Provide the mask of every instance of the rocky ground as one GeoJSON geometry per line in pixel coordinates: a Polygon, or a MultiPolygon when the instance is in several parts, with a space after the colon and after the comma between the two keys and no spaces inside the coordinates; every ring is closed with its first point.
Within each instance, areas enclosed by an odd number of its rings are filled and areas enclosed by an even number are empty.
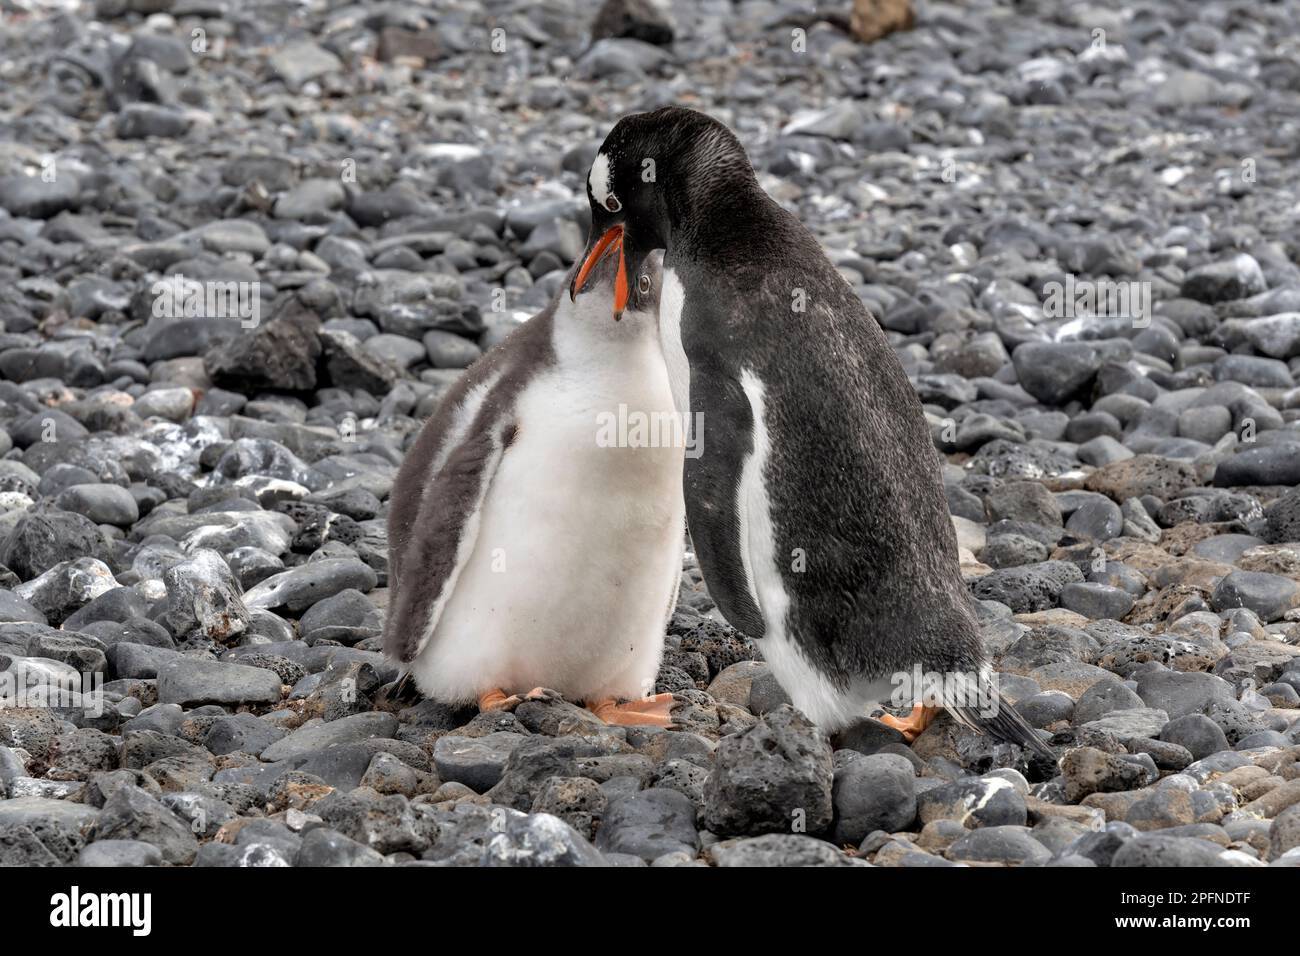
{"type": "Polygon", "coordinates": [[[794,3],[681,0],[666,17],[606,18],[623,37],[591,40],[594,4],[572,0],[417,3],[0,0],[0,690],[0,864],[345,865],[1297,865],[1300,861],[1300,374],[1299,6],[1227,0],[918,4],[917,28],[864,46],[794,3]],[[502,716],[394,698],[395,667],[377,652],[386,592],[385,504],[404,446],[460,370],[555,294],[586,233],[585,172],[601,136],[620,114],[674,101],[705,108],[738,130],[768,191],[803,217],[887,329],[931,417],[967,572],[1006,697],[1052,740],[1056,764],[974,736],[943,717],[911,747],[869,719],[829,741],[788,706],[754,646],[719,621],[692,565],[668,633],[659,689],[680,692],[683,731],[610,729],[567,702],[529,702],[502,716]],[[259,315],[159,309],[159,281],[176,274],[196,283],[249,282],[259,315]],[[1101,280],[1149,291],[1153,310],[1137,316],[1052,299],[1052,284],[1101,280]]]}

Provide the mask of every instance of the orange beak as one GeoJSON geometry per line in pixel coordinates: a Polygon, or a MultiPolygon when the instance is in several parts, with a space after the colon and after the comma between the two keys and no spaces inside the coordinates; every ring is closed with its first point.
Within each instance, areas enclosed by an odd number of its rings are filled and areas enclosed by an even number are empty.
{"type": "Polygon", "coordinates": [[[629,292],[624,255],[622,245],[623,229],[622,225],[616,225],[604,233],[585,259],[573,283],[572,296],[580,292],[588,276],[597,263],[613,248],[617,250],[619,259],[614,289],[614,316],[617,321],[625,309],[629,298],[629,292]]]}

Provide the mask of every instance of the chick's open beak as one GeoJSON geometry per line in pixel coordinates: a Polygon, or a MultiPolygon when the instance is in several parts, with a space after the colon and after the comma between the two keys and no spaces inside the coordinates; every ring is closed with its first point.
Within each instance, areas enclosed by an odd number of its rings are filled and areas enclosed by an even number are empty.
{"type": "Polygon", "coordinates": [[[617,252],[619,259],[614,288],[614,315],[617,320],[626,308],[629,296],[629,287],[626,264],[623,247],[623,226],[617,225],[607,230],[588,251],[580,269],[571,284],[570,293],[572,301],[581,290],[593,268],[608,253],[617,252]]]}

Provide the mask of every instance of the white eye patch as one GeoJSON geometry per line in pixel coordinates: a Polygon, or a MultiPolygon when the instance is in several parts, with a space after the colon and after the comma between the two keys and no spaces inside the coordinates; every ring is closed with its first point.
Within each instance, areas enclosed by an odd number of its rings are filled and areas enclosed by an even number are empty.
{"type": "Polygon", "coordinates": [[[612,170],[608,156],[603,152],[599,152],[594,159],[589,173],[588,184],[591,193],[594,199],[610,212],[618,212],[621,208],[621,204],[612,191],[612,170]]]}

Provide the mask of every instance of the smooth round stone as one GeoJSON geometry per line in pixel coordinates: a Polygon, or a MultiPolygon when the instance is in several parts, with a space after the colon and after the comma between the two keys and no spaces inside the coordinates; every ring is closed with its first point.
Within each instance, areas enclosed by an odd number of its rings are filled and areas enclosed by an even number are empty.
{"type": "Polygon", "coordinates": [[[64,490],[75,485],[88,484],[92,485],[100,483],[95,472],[81,466],[67,463],[59,463],[50,467],[40,476],[39,493],[44,496],[55,497],[64,490]]]}
{"type": "Polygon", "coordinates": [[[1149,755],[1154,761],[1161,771],[1181,771],[1191,764],[1194,759],[1191,753],[1185,748],[1173,743],[1149,739],[1142,740],[1135,738],[1129,740],[1126,745],[1132,753],[1143,753],[1149,755]]]}
{"type": "Polygon", "coordinates": [[[987,520],[984,507],[981,499],[967,490],[956,485],[946,485],[945,490],[950,513],[955,517],[982,524],[987,520]]]}
{"type": "Polygon", "coordinates": [[[450,735],[439,738],[434,747],[433,760],[442,781],[462,783],[481,794],[499,782],[510,754],[525,738],[521,734],[500,731],[476,739],[450,735]]]}
{"type": "Polygon", "coordinates": [[[398,367],[408,369],[422,361],[426,355],[426,351],[420,342],[398,335],[382,333],[368,338],[363,345],[364,349],[377,357],[398,367]]]}
{"type": "Polygon", "coordinates": [[[1103,361],[1103,353],[1086,342],[1028,342],[1018,346],[1011,356],[1021,385],[1028,392],[1045,405],[1059,406],[1083,390],[1094,378],[1103,361]]]}
{"type": "Polygon", "coordinates": [[[1214,374],[1217,381],[1233,381],[1257,388],[1290,388],[1294,386],[1294,380],[1286,363],[1277,359],[1248,355],[1230,354],[1216,361],[1214,367],[1214,374]]]}
{"type": "Polygon", "coordinates": [[[194,408],[194,394],[189,388],[158,388],[147,391],[136,399],[132,407],[133,411],[142,418],[157,417],[176,422],[182,422],[190,416],[194,408]]]}
{"type": "Polygon", "coordinates": [[[151,103],[128,103],[117,116],[116,131],[119,139],[175,138],[183,135],[190,124],[189,116],[179,110],[151,103]]]}
{"type": "Polygon", "coordinates": [[[1256,613],[1263,622],[1268,623],[1278,620],[1300,600],[1300,586],[1293,580],[1282,575],[1238,570],[1224,576],[1211,595],[1211,606],[1220,611],[1243,607],[1248,608],[1256,613]]]}
{"type": "Polygon", "coordinates": [[[149,602],[133,589],[125,587],[115,587],[100,595],[68,617],[62,625],[64,629],[71,631],[84,631],[85,627],[98,623],[119,623],[143,617],[149,609],[149,602]]]}
{"type": "Polygon", "coordinates": [[[1080,445],[1077,452],[1080,461],[1098,467],[1118,461],[1125,460],[1134,457],[1134,452],[1109,435],[1100,435],[1080,445]]]}
{"type": "Polygon", "coordinates": [[[280,558],[264,549],[253,546],[244,546],[235,549],[227,555],[227,560],[232,572],[239,581],[242,588],[248,591],[270,576],[284,570],[284,565],[280,558]]]}
{"type": "Polygon", "coordinates": [[[317,559],[268,577],[244,595],[248,607],[276,608],[285,607],[294,612],[301,612],[317,602],[352,587],[366,594],[377,585],[377,576],[372,568],[354,557],[317,559]]]}
{"type": "Polygon", "coordinates": [[[1180,336],[1161,324],[1154,324],[1137,335],[1131,340],[1135,351],[1169,363],[1176,361],[1180,347],[1180,336]]]}
{"type": "Polygon", "coordinates": [[[1245,324],[1244,333],[1258,351],[1283,360],[1300,354],[1300,312],[1292,311],[1258,318],[1245,324]]]}
{"type": "Polygon", "coordinates": [[[293,219],[305,222],[324,222],[331,211],[342,206],[346,195],[342,183],[335,179],[309,179],[298,184],[280,196],[274,205],[273,214],[277,219],[293,219]]]}
{"type": "Polygon", "coordinates": [[[952,844],[947,850],[946,857],[954,861],[972,861],[1027,865],[1043,865],[1051,858],[1051,851],[1034,839],[1027,827],[1006,825],[986,827],[974,831],[952,844]]]}
{"type": "Polygon", "coordinates": [[[60,212],[75,207],[80,193],[80,181],[70,173],[63,172],[50,179],[42,177],[17,174],[0,179],[0,206],[19,218],[48,219],[60,212]]]}
{"type": "Polygon", "coordinates": [[[0,624],[16,622],[31,622],[46,625],[46,616],[29,602],[8,590],[0,590],[0,624]]]}
{"type": "Polygon", "coordinates": [[[1089,570],[1086,580],[1122,589],[1135,597],[1141,597],[1147,590],[1147,577],[1134,568],[1119,562],[1107,561],[1102,568],[1089,570]]]}
{"type": "Polygon", "coordinates": [[[360,591],[350,589],[338,593],[315,604],[304,613],[300,619],[299,630],[303,640],[310,644],[323,640],[333,641],[349,646],[382,633],[382,621],[376,608],[360,591]]]}
{"type": "Polygon", "coordinates": [[[1190,461],[1197,459],[1210,452],[1212,447],[1208,444],[1187,438],[1175,437],[1170,437],[1154,443],[1145,451],[1160,457],[1175,460],[1190,461]]]}
{"type": "Polygon", "coordinates": [[[1027,522],[1048,527],[1059,527],[1061,523],[1061,509],[1054,496],[1042,483],[1035,481],[1013,481],[990,490],[985,497],[985,505],[990,521],[1009,520],[1027,522]]]}
{"type": "Polygon", "coordinates": [[[1253,639],[1255,636],[1264,637],[1262,624],[1257,614],[1248,608],[1242,607],[1223,612],[1220,616],[1226,624],[1226,629],[1229,634],[1236,632],[1244,632],[1253,639]]]}
{"type": "Polygon", "coordinates": [[[1195,555],[1208,560],[1234,565],[1245,551],[1265,543],[1262,539],[1250,535],[1238,534],[1225,534],[1203,539],[1195,544],[1192,549],[1195,555]]]}
{"type": "Polygon", "coordinates": [[[1233,428],[1233,419],[1231,411],[1223,406],[1214,405],[1187,409],[1178,416],[1178,436],[1212,445],[1233,428]]]}
{"type": "Polygon", "coordinates": [[[191,706],[213,702],[225,704],[266,704],[278,702],[280,698],[280,679],[274,672],[260,668],[214,661],[204,661],[186,657],[175,657],[158,667],[158,692],[160,701],[191,706]]]}
{"type": "Polygon", "coordinates": [[[1093,403],[1092,410],[1097,411],[1105,411],[1113,415],[1126,427],[1137,421],[1145,410],[1151,407],[1151,403],[1134,394],[1124,393],[1114,393],[1102,396],[1093,403]]]}
{"type": "Polygon", "coordinates": [[[1183,867],[1220,866],[1222,847],[1204,840],[1164,836],[1154,833],[1141,836],[1127,842],[1116,852],[1111,863],[1111,867],[1183,867]]]}
{"type": "Polygon", "coordinates": [[[762,715],[775,710],[782,705],[791,703],[789,695],[771,672],[767,671],[756,676],[751,683],[748,704],[749,710],[756,715],[762,715]]]}
{"type": "Polygon", "coordinates": [[[1075,701],[1062,691],[1046,691],[1018,701],[1015,706],[1017,712],[1033,727],[1042,729],[1057,721],[1070,720],[1075,710],[1075,701]]]}
{"type": "Polygon", "coordinates": [[[82,484],[71,486],[60,493],[55,501],[55,507],[80,514],[97,524],[108,524],[120,527],[129,527],[139,519],[139,506],[129,490],[118,485],[104,484],[82,484]]]}
{"type": "Polygon", "coordinates": [[[82,849],[78,855],[76,865],[82,867],[140,867],[161,866],[163,861],[161,852],[156,846],[137,840],[101,840],[89,844],[82,849]]]}
{"type": "Polygon", "coordinates": [[[303,834],[301,849],[297,861],[298,866],[317,867],[337,866],[358,867],[384,866],[386,861],[382,854],[331,829],[324,827],[317,827],[303,834]]]}
{"type": "Polygon", "coordinates": [[[1161,729],[1159,739],[1182,746],[1189,751],[1197,761],[1214,754],[1229,749],[1229,744],[1223,730],[1207,716],[1197,713],[1174,718],[1161,729]]]}
{"type": "Polygon", "coordinates": [[[1087,689],[1080,697],[1074,709],[1074,719],[1077,724],[1082,724],[1097,720],[1115,711],[1133,710],[1143,708],[1143,703],[1136,693],[1123,683],[1114,679],[1105,679],[1098,682],[1087,689]]]}
{"type": "Polygon", "coordinates": [[[956,821],[967,827],[1023,826],[1027,820],[1027,810],[1023,793],[1010,781],[997,778],[968,778],[930,786],[918,794],[916,807],[918,820],[924,825],[939,820],[956,821]]]}
{"type": "Polygon", "coordinates": [[[423,341],[430,364],[439,369],[452,368],[466,368],[479,358],[482,353],[476,344],[453,333],[438,330],[434,330],[424,334],[423,341]]]}
{"type": "Polygon", "coordinates": [[[870,833],[880,829],[892,832],[904,829],[911,824],[916,815],[915,771],[907,759],[897,754],[875,754],[858,758],[835,774],[833,793],[835,816],[834,840],[835,844],[858,844],[870,833]]]}
{"type": "Polygon", "coordinates": [[[1083,615],[1091,619],[1109,619],[1120,620],[1131,610],[1135,602],[1133,595],[1124,590],[1095,582],[1079,582],[1068,584],[1061,590],[1059,603],[1061,607],[1083,615]]]}
{"type": "Polygon", "coordinates": [[[321,329],[325,330],[345,332],[353,336],[360,342],[364,342],[379,333],[375,324],[368,319],[352,318],[337,318],[324,322],[321,329]]]}
{"type": "Polygon", "coordinates": [[[1065,526],[1067,531],[1077,536],[1098,541],[1106,541],[1119,536],[1122,532],[1124,521],[1120,506],[1104,496],[1097,495],[1086,501],[1072,513],[1065,526]]]}
{"type": "Polygon", "coordinates": [[[693,801],[682,793],[664,788],[651,788],[610,801],[596,838],[596,849],[636,855],[649,862],[667,853],[684,852],[693,857],[698,847],[698,833],[695,827],[696,806],[693,801]]]}
{"type": "MultiPolygon", "coordinates": [[[[1258,261],[1249,254],[1239,253],[1231,258],[1199,265],[1189,270],[1184,277],[1180,291],[1182,296],[1202,302],[1212,303],[1245,298],[1266,291],[1267,283],[1258,261]]],[[[1187,105],[1204,100],[1207,86],[1213,82],[1206,76],[1190,70],[1184,70],[1171,74],[1161,88],[1160,94],[1169,105],[1187,105]]]]}
{"type": "Polygon", "coordinates": [[[1239,740],[1235,746],[1235,750],[1241,751],[1264,747],[1273,747],[1288,748],[1293,746],[1293,741],[1286,735],[1274,730],[1261,730],[1247,735],[1239,740]]]}
{"type": "Polygon", "coordinates": [[[1237,452],[1220,462],[1214,475],[1214,484],[1219,487],[1236,487],[1256,485],[1285,485],[1292,486],[1300,484],[1300,448],[1293,444],[1240,446],[1237,452]]]}
{"type": "Polygon", "coordinates": [[[1106,436],[1116,439],[1120,438],[1122,431],[1121,423],[1112,415],[1103,411],[1093,411],[1075,416],[1067,427],[1064,436],[1067,441],[1083,444],[1097,437],[1106,436]]]}
{"type": "Polygon", "coordinates": [[[1045,441],[1061,441],[1071,419],[1064,412],[1056,411],[1033,410],[1018,414],[1017,419],[1025,431],[1026,437],[1032,440],[1037,439],[1045,441]]]}
{"type": "MultiPolygon", "coordinates": [[[[1300,706],[1300,691],[1294,683],[1281,678],[1278,682],[1268,684],[1261,688],[1260,693],[1271,700],[1275,706],[1290,709],[1295,709],[1300,706]]],[[[1295,680],[1300,675],[1293,671],[1290,679],[1295,680]]]]}

